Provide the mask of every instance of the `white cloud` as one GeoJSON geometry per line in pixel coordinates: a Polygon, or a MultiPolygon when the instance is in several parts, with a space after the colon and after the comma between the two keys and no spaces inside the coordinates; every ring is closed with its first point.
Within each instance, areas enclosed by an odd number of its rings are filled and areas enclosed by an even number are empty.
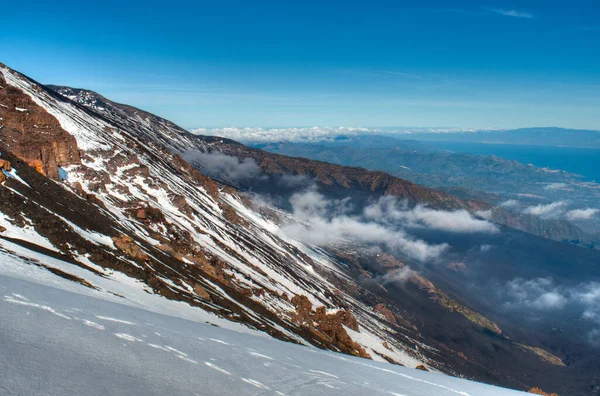
{"type": "Polygon", "coordinates": [[[508,200],[499,204],[500,207],[511,208],[518,208],[520,205],[519,201],[515,200],[508,200]]]}
{"type": "Polygon", "coordinates": [[[408,280],[416,273],[407,266],[402,267],[388,272],[383,276],[378,278],[382,283],[403,283],[408,280]]]}
{"type": "Polygon", "coordinates": [[[533,18],[533,14],[526,12],[519,11],[512,9],[505,9],[495,8],[490,10],[494,12],[501,15],[506,16],[520,18],[524,18],[531,19],[533,18]]]}
{"type": "Polygon", "coordinates": [[[228,128],[218,128],[212,129],[202,128],[191,130],[192,134],[207,135],[223,137],[242,142],[262,143],[287,141],[292,142],[315,142],[328,140],[332,140],[341,135],[350,136],[362,135],[370,133],[376,133],[380,131],[372,129],[357,127],[307,127],[285,128],[259,128],[261,127],[243,128],[230,127],[228,128]]]}
{"type": "MultiPolygon", "coordinates": [[[[600,213],[600,209],[591,208],[581,209],[567,210],[568,203],[565,201],[559,201],[548,204],[541,204],[529,206],[522,209],[523,213],[539,217],[545,219],[565,219],[573,221],[580,220],[588,220],[600,213]]],[[[515,200],[509,200],[499,204],[499,206],[509,209],[517,210],[521,210],[521,204],[515,200]]],[[[563,187],[552,185],[546,187],[552,186],[552,189],[559,189],[563,187]]],[[[559,185],[564,185],[561,183],[556,183],[559,185]]]]}
{"type": "Polygon", "coordinates": [[[571,312],[580,312],[582,319],[592,322],[597,326],[590,334],[600,334],[600,282],[588,282],[568,287],[555,284],[552,278],[539,278],[527,280],[520,278],[509,281],[501,293],[501,297],[505,302],[505,306],[510,309],[518,309],[527,308],[540,311],[553,312],[567,309],[571,312]]]}
{"type": "Polygon", "coordinates": [[[528,280],[517,278],[507,284],[507,291],[510,303],[536,309],[545,310],[549,310],[564,307],[568,300],[562,293],[557,290],[551,278],[540,278],[528,280]]]}
{"type": "MultiPolygon", "coordinates": [[[[403,127],[382,129],[359,127],[319,127],[308,127],[269,128],[255,127],[198,128],[189,130],[190,132],[199,135],[217,136],[234,140],[245,143],[295,142],[312,142],[331,141],[340,136],[352,137],[373,134],[396,134],[404,137],[426,132],[441,133],[470,132],[475,132],[479,129],[473,128],[439,127],[403,127]]],[[[457,106],[457,101],[439,102],[432,103],[428,102],[411,100],[397,104],[426,105],[444,107],[457,106]]],[[[473,107],[477,103],[466,103],[465,107],[473,107]]],[[[500,130],[492,127],[486,127],[485,130],[500,130]]]]}
{"type": "Polygon", "coordinates": [[[546,190],[551,190],[549,191],[558,190],[563,190],[567,188],[569,186],[565,183],[549,183],[543,188],[546,190]]]}
{"type": "Polygon", "coordinates": [[[248,180],[259,176],[261,172],[260,168],[252,158],[245,158],[241,160],[236,157],[226,155],[218,152],[212,153],[206,153],[195,151],[190,151],[182,154],[182,156],[185,160],[199,169],[202,173],[222,181],[233,183],[244,180],[248,180]]]}
{"type": "Polygon", "coordinates": [[[565,210],[566,202],[562,201],[558,201],[553,203],[547,204],[542,204],[528,207],[523,210],[523,213],[529,214],[543,218],[548,219],[555,219],[560,217],[564,214],[565,210]]]}
{"type": "Polygon", "coordinates": [[[588,208],[586,209],[578,209],[572,210],[567,213],[567,218],[570,220],[586,220],[590,219],[600,212],[600,210],[598,209],[588,208]]]}
{"type": "Polygon", "coordinates": [[[470,213],[465,210],[449,211],[433,210],[421,205],[409,209],[404,201],[399,203],[394,197],[382,197],[376,203],[365,208],[364,213],[367,218],[373,219],[379,222],[388,223],[392,222],[399,223],[403,223],[407,226],[414,227],[428,228],[450,232],[465,233],[495,233],[499,231],[498,227],[489,221],[475,218],[470,213]]]}
{"type": "Polygon", "coordinates": [[[445,244],[432,245],[422,240],[413,238],[403,230],[358,217],[348,215],[350,207],[349,199],[337,200],[328,200],[314,189],[295,194],[289,199],[292,205],[294,217],[299,221],[285,226],[281,229],[284,234],[313,245],[322,246],[329,246],[348,241],[370,244],[385,244],[388,248],[399,251],[412,258],[423,261],[434,259],[440,256],[449,246],[445,244]]]}

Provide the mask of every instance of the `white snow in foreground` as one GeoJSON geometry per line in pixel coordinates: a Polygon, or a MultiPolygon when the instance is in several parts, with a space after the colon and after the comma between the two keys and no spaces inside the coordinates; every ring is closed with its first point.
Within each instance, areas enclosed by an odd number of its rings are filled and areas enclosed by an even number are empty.
{"type": "MultiPolygon", "coordinates": [[[[41,285],[51,286],[62,290],[122,304],[162,314],[202,323],[208,323],[232,330],[260,335],[264,337],[269,337],[264,333],[259,333],[239,324],[220,318],[213,314],[182,302],[169,300],[153,293],[146,285],[121,273],[103,269],[90,261],[84,256],[79,256],[78,260],[98,271],[103,272],[104,276],[97,275],[92,272],[63,261],[33,251],[8,241],[0,239],[0,274],[12,278],[20,279],[41,285]],[[63,271],[86,280],[99,290],[93,290],[57,276],[44,269],[32,264],[26,264],[23,257],[32,262],[42,264],[47,267],[63,271]]],[[[113,318],[118,321],[123,319],[113,318]]]]}
{"type": "MultiPolygon", "coordinates": [[[[134,307],[123,298],[112,297],[109,301],[104,294],[65,280],[18,258],[16,245],[1,240],[0,261],[0,368],[0,395],[40,394],[49,395],[81,394],[90,395],[296,395],[393,395],[416,396],[504,396],[524,394],[434,373],[425,372],[278,341],[249,331],[242,332],[172,316],[177,311],[169,311],[170,316],[134,307]]],[[[155,302],[166,299],[148,294],[155,302]]],[[[45,263],[55,264],[60,260],[49,259],[45,263]]]]}
{"type": "Polygon", "coordinates": [[[58,251],[47,238],[44,237],[37,233],[32,224],[27,224],[23,227],[19,227],[13,224],[12,219],[0,212],[0,226],[6,229],[2,232],[2,236],[21,240],[29,242],[53,251],[58,251]]]}

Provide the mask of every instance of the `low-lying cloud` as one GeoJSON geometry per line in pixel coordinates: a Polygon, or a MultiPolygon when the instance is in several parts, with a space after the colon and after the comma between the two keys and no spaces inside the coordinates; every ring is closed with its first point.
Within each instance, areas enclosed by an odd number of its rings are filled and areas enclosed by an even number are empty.
{"type": "Polygon", "coordinates": [[[500,207],[511,209],[516,209],[520,207],[521,205],[519,201],[512,199],[508,200],[507,200],[499,204],[500,207]]]}
{"type": "Polygon", "coordinates": [[[507,284],[507,292],[509,299],[507,303],[542,310],[549,310],[563,307],[567,304],[568,300],[555,286],[551,278],[540,278],[529,280],[518,278],[511,281],[507,284]]]}
{"type": "Polygon", "coordinates": [[[525,308],[548,313],[556,313],[562,311],[579,312],[582,319],[591,322],[596,326],[590,335],[591,340],[593,333],[600,334],[600,282],[588,282],[569,287],[556,284],[552,278],[538,278],[527,280],[518,277],[507,283],[506,287],[502,289],[500,297],[507,308],[516,310],[525,308]]]}
{"type": "Polygon", "coordinates": [[[392,270],[377,278],[377,280],[384,284],[394,283],[395,284],[399,283],[403,283],[407,281],[416,274],[410,267],[405,265],[404,267],[392,270]]]}
{"type": "Polygon", "coordinates": [[[282,232],[286,235],[305,242],[319,246],[330,246],[345,242],[358,242],[368,244],[383,244],[392,250],[400,252],[417,260],[424,261],[438,258],[449,246],[445,244],[431,244],[411,236],[404,230],[384,224],[359,216],[350,215],[352,207],[349,199],[337,200],[331,200],[327,199],[313,188],[303,192],[294,194],[290,200],[293,210],[293,215],[298,221],[283,227],[282,232]]]}
{"type": "MultiPolygon", "coordinates": [[[[397,223],[402,222],[406,227],[421,228],[427,228],[450,232],[465,233],[497,233],[499,230],[496,225],[486,220],[476,218],[465,210],[449,211],[434,210],[421,205],[409,209],[405,201],[399,201],[392,197],[382,197],[376,203],[365,208],[364,212],[366,217],[384,223],[388,223],[392,222],[397,223]]],[[[490,213],[480,213],[481,218],[492,214],[490,213]]]]}
{"type": "Polygon", "coordinates": [[[600,211],[599,209],[588,208],[586,209],[578,209],[572,210],[567,213],[567,217],[568,219],[573,221],[582,220],[588,220],[596,216],[600,211]]]}
{"type": "Polygon", "coordinates": [[[561,217],[565,212],[567,204],[565,201],[558,201],[548,204],[541,204],[528,207],[523,210],[523,214],[524,213],[540,217],[546,219],[556,219],[561,217]]]}
{"type": "MultiPolygon", "coordinates": [[[[600,211],[600,209],[590,208],[569,210],[567,201],[558,201],[547,204],[542,204],[527,206],[516,200],[511,199],[500,203],[498,206],[506,209],[531,215],[545,219],[564,219],[572,221],[578,221],[589,220],[595,217],[600,211]]],[[[560,189],[563,183],[555,183],[546,187],[546,189],[560,189]]]]}
{"type": "Polygon", "coordinates": [[[241,181],[253,179],[259,177],[261,172],[260,168],[252,158],[245,158],[241,160],[236,157],[227,155],[217,152],[209,153],[194,151],[189,151],[182,154],[182,158],[198,169],[204,174],[222,181],[234,184],[241,181]]]}

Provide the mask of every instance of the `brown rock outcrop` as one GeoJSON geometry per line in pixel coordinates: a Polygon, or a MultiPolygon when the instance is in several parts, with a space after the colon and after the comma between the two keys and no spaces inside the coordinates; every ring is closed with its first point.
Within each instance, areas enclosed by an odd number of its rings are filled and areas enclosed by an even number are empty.
{"type": "Polygon", "coordinates": [[[380,303],[381,304],[377,304],[374,308],[375,311],[383,315],[387,321],[393,323],[393,324],[397,324],[397,322],[395,314],[385,305],[380,303]]]}
{"type": "Polygon", "coordinates": [[[160,209],[148,206],[134,209],[130,212],[131,216],[142,222],[147,223],[161,223],[165,222],[165,217],[160,209]]]}
{"type": "Polygon", "coordinates": [[[316,335],[330,343],[353,355],[367,358],[371,358],[362,347],[349,336],[343,325],[358,330],[358,324],[355,319],[349,311],[339,311],[334,314],[328,314],[324,306],[318,307],[313,313],[311,301],[304,295],[297,295],[292,298],[291,303],[296,307],[296,313],[291,319],[297,324],[307,329],[316,335]]]}
{"type": "Polygon", "coordinates": [[[544,391],[538,387],[532,387],[528,392],[528,393],[545,396],[559,396],[558,394],[554,393],[548,393],[544,391]]]}
{"type": "Polygon", "coordinates": [[[188,217],[193,218],[193,211],[191,207],[184,196],[180,195],[173,194],[171,197],[171,203],[183,213],[187,215],[188,217]]]}
{"type": "Polygon", "coordinates": [[[58,120],[39,106],[27,95],[18,89],[12,87],[5,82],[4,77],[0,74],[0,104],[0,116],[3,126],[0,130],[0,142],[14,154],[44,175],[55,179],[59,179],[58,167],[80,163],[80,159],[76,139],[62,128],[58,120]]]}
{"type": "Polygon", "coordinates": [[[210,294],[199,284],[196,284],[193,289],[196,294],[201,298],[205,300],[211,300],[210,294]]]}
{"type": "Polygon", "coordinates": [[[340,310],[335,314],[343,325],[355,331],[359,332],[359,327],[358,322],[356,319],[349,310],[340,310]]]}
{"type": "Polygon", "coordinates": [[[113,237],[112,239],[116,247],[128,256],[134,259],[140,260],[144,260],[148,259],[148,255],[144,252],[140,246],[135,243],[131,237],[124,235],[119,235],[121,236],[113,237]]]}
{"type": "Polygon", "coordinates": [[[228,221],[233,224],[245,226],[247,225],[247,223],[243,218],[239,216],[234,208],[227,204],[221,203],[220,205],[223,211],[224,218],[228,221]]]}

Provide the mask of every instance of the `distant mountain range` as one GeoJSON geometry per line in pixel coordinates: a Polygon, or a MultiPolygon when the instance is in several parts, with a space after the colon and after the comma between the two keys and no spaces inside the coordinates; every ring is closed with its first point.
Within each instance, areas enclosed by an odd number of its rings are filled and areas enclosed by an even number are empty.
{"type": "Polygon", "coordinates": [[[514,144],[576,147],[600,148],[600,130],[587,130],[569,129],[553,127],[536,127],[502,131],[453,132],[445,133],[419,133],[418,140],[452,141],[475,142],[514,144]]]}

